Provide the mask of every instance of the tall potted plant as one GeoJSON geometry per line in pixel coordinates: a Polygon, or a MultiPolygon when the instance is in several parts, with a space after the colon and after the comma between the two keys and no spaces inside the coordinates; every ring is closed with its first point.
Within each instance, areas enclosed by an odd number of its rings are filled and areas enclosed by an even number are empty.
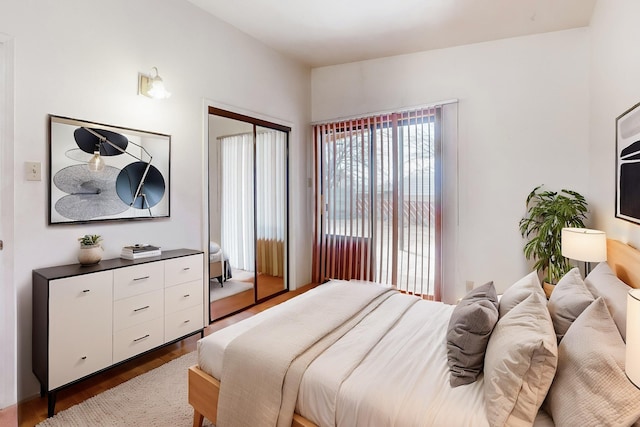
{"type": "MultiPolygon", "coordinates": [[[[574,227],[583,228],[588,205],[584,197],[580,194],[574,191],[563,189],[559,192],[542,190],[540,185],[532,190],[526,198],[526,213],[519,223],[519,229],[523,238],[529,239],[524,248],[524,253],[527,259],[534,259],[534,269],[544,274],[544,282],[554,286],[562,276],[572,268],[567,259],[562,256],[561,245],[561,230],[565,227],[574,227]]],[[[551,290],[547,290],[548,295],[551,290]]]]}

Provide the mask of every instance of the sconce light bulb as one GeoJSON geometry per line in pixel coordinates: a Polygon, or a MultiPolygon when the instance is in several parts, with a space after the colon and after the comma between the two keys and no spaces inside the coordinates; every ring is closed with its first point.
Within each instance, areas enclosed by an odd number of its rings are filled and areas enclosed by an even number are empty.
{"type": "Polygon", "coordinates": [[[93,172],[97,172],[102,171],[105,167],[106,163],[101,157],[99,151],[94,151],[94,153],[92,157],[88,162],[88,166],[89,170],[93,172]]]}
{"type": "Polygon", "coordinates": [[[165,99],[170,97],[171,95],[165,88],[163,80],[158,76],[156,76],[151,79],[150,86],[149,91],[148,89],[149,96],[155,99],[165,99]]]}

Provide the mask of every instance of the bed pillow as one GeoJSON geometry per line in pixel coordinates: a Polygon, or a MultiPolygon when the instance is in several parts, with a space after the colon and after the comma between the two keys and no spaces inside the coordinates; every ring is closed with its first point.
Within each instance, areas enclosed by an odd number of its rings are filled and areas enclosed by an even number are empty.
{"type": "Polygon", "coordinates": [[[536,271],[533,271],[513,284],[505,291],[501,297],[499,305],[499,317],[501,318],[518,304],[525,299],[532,293],[537,293],[541,296],[546,298],[542,288],[536,271]]]}
{"type": "Polygon", "coordinates": [[[624,371],[625,353],[625,345],[617,331],[617,327],[608,310],[604,298],[598,298],[579,316],[566,333],[558,349],[559,357],[556,377],[550,389],[544,405],[546,410],[552,417],[557,427],[576,426],[630,425],[640,418],[640,391],[627,378],[624,371]]]}
{"type": "Polygon", "coordinates": [[[212,254],[216,254],[220,251],[220,247],[217,242],[210,241],[210,245],[209,252],[212,254]]]}
{"type": "Polygon", "coordinates": [[[557,364],[557,342],[551,319],[546,306],[546,297],[536,292],[531,292],[528,297],[512,309],[498,321],[490,337],[485,357],[484,378],[484,394],[488,421],[491,426],[532,425],[553,380],[557,364]]]}
{"type": "Polygon", "coordinates": [[[566,332],[574,321],[584,310],[590,304],[594,301],[594,297],[588,289],[582,279],[578,268],[574,268],[565,274],[557,284],[548,301],[548,308],[556,334],[558,342],[562,339],[566,332]]]}
{"type": "Polygon", "coordinates": [[[489,338],[498,318],[498,297],[492,281],[472,290],[457,304],[452,313],[447,330],[447,353],[451,388],[475,382],[482,371],[484,363],[484,357],[489,338]]]}
{"type": "Polygon", "coordinates": [[[627,294],[630,288],[616,276],[606,262],[602,262],[597,265],[585,279],[585,284],[595,298],[602,296],[623,340],[626,342],[626,322],[627,300],[627,294]]]}

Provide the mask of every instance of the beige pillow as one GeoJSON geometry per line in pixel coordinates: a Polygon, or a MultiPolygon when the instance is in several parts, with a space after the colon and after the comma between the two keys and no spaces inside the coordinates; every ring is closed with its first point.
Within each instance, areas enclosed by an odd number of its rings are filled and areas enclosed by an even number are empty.
{"type": "Polygon", "coordinates": [[[629,426],[640,418],[640,391],[627,378],[624,371],[625,355],[625,346],[603,299],[599,297],[578,317],[569,329],[560,344],[557,374],[545,402],[545,409],[552,417],[557,427],[570,426],[629,426]]]}
{"type": "Polygon", "coordinates": [[[503,317],[506,313],[512,309],[518,304],[525,299],[532,293],[537,293],[541,296],[546,298],[542,288],[536,271],[533,271],[510,286],[503,294],[500,300],[499,307],[499,318],[503,317]]]}
{"type": "Polygon", "coordinates": [[[602,262],[597,265],[585,279],[585,284],[595,298],[602,296],[623,340],[626,341],[626,321],[627,299],[627,294],[630,288],[616,276],[606,262],[602,262]]]}
{"type": "Polygon", "coordinates": [[[595,299],[584,283],[582,279],[578,268],[574,268],[565,274],[557,284],[549,299],[548,308],[556,334],[559,343],[573,322],[595,299]]]}
{"type": "Polygon", "coordinates": [[[496,291],[493,282],[489,282],[470,291],[456,306],[452,313],[448,326],[446,338],[448,364],[450,372],[450,386],[455,387],[472,383],[476,381],[483,369],[485,351],[492,331],[498,319],[498,301],[496,291]]]}
{"type": "Polygon", "coordinates": [[[491,335],[485,356],[484,379],[484,392],[487,416],[490,426],[532,425],[538,411],[543,402],[554,376],[557,363],[557,345],[555,333],[546,305],[546,298],[538,293],[534,292],[499,320],[491,335]]]}

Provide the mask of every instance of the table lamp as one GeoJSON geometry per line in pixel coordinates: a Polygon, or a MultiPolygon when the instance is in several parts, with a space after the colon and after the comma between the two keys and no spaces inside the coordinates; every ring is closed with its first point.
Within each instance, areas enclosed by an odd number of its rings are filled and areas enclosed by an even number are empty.
{"type": "Polygon", "coordinates": [[[573,260],[585,262],[585,277],[591,271],[590,262],[601,262],[607,259],[606,235],[604,231],[582,228],[564,227],[561,233],[561,246],[562,256],[573,260]]]}

